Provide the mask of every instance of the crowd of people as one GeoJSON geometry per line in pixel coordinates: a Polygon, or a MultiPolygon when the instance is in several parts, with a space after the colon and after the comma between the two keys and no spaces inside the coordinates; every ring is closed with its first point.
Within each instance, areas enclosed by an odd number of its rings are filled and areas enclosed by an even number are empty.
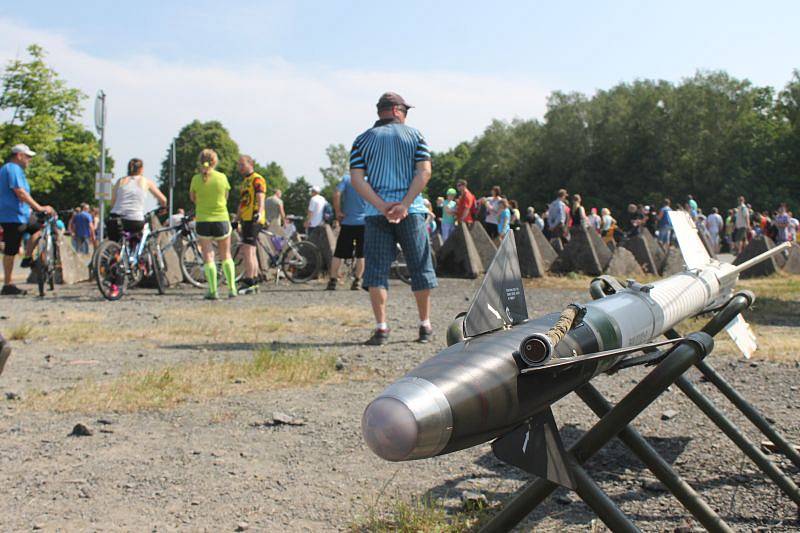
{"type": "MultiPolygon", "coordinates": [[[[377,345],[388,343],[390,331],[387,309],[389,269],[399,246],[404,255],[419,316],[418,342],[429,342],[433,334],[430,318],[430,291],[438,286],[429,238],[438,231],[446,241],[459,225],[480,223],[497,243],[524,223],[536,225],[555,243],[565,244],[570,238],[571,228],[583,227],[596,231],[607,244],[634,236],[645,227],[667,246],[673,241],[668,212],[674,208],[688,211],[715,250],[739,253],[748,241],[763,234],[779,242],[797,240],[798,222],[785,203],[772,212],[757,212],[740,196],[737,206],[723,211],[713,206],[706,215],[691,195],[678,207],[666,198],[660,207],[632,204],[616,218],[607,207],[584,207],[581,196],[561,189],[540,215],[532,205],[522,214],[516,201],[503,196],[500,186],[493,186],[487,196],[476,197],[462,178],[432,202],[422,196],[431,175],[431,153],[421,132],[404,124],[412,106],[396,93],[384,93],[377,103],[378,121],[353,141],[350,159],[350,172],[340,180],[329,203],[318,186],[312,187],[304,225],[306,233],[327,222],[341,225],[326,288],[335,291],[339,282],[339,270],[343,260],[355,259],[353,290],[367,289],[376,324],[366,344],[377,345]]],[[[227,177],[216,169],[220,159],[213,149],[204,149],[198,156],[198,171],[192,178],[189,190],[208,289],[205,299],[219,299],[217,258],[226,279],[229,297],[257,292],[259,278],[256,245],[260,229],[287,222],[280,189],[267,196],[267,181],[255,171],[254,158],[242,154],[236,165],[242,177],[237,212],[232,216],[227,208],[231,187],[227,177]],[[238,225],[242,247],[242,278],[238,286],[230,243],[235,221],[238,225]]],[[[25,241],[22,267],[32,266],[32,254],[41,225],[37,212],[57,216],[52,206],[39,204],[33,197],[24,172],[35,153],[22,143],[12,148],[10,157],[0,170],[0,225],[2,229],[4,281],[1,295],[20,295],[26,292],[13,284],[14,259],[25,241]]],[[[139,159],[130,159],[127,175],[116,182],[112,192],[107,238],[119,240],[121,233],[136,234],[145,226],[145,203],[149,194],[164,208],[167,200],[154,181],[144,175],[144,163],[139,159]]],[[[67,228],[77,251],[87,252],[99,242],[99,214],[85,203],[72,211],[67,228]]],[[[181,208],[170,223],[178,223],[185,214],[181,208]]]]}

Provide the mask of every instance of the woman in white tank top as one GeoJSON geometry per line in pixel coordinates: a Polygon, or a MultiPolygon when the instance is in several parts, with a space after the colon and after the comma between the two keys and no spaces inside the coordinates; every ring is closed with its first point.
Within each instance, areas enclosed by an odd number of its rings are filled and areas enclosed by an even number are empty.
{"type": "Polygon", "coordinates": [[[159,189],[153,180],[143,176],[143,163],[141,159],[134,158],[128,162],[128,176],[123,177],[115,183],[112,193],[112,206],[108,223],[108,235],[111,240],[120,240],[122,230],[137,233],[144,228],[144,203],[147,191],[154,195],[162,207],[166,207],[167,199],[159,189]]]}

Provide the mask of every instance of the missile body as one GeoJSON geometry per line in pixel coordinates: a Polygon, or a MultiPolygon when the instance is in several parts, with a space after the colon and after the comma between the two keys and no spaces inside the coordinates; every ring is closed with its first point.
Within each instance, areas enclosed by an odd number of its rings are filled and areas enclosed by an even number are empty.
{"type": "MultiPolygon", "coordinates": [[[[596,352],[636,346],[656,338],[685,319],[723,305],[732,294],[739,270],[734,266],[710,260],[706,254],[701,268],[688,270],[646,286],[629,283],[628,287],[614,294],[586,304],[586,315],[554,348],[553,358],[560,363],[549,369],[547,364],[528,373],[518,351],[523,340],[531,335],[548,331],[560,316],[556,313],[469,338],[448,347],[412,370],[390,386],[367,406],[362,419],[362,434],[372,451],[386,460],[401,461],[425,458],[468,448],[505,435],[597,375],[611,369],[624,355],[601,358],[584,357],[596,352]]],[[[480,290],[469,313],[481,299],[480,290]]],[[[493,306],[488,307],[503,309],[502,303],[493,306]]]]}

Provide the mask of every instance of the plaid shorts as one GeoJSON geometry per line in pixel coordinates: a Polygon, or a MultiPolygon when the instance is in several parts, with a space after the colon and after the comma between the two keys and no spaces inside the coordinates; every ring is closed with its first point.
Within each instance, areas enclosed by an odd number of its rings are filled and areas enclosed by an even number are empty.
{"type": "Polygon", "coordinates": [[[365,270],[363,280],[363,288],[380,287],[388,289],[388,278],[390,267],[396,256],[398,242],[403,252],[411,277],[411,291],[416,291],[435,288],[438,284],[432,262],[428,235],[425,225],[425,214],[410,214],[398,224],[391,223],[383,216],[369,216],[365,218],[364,254],[365,258],[365,270]]]}

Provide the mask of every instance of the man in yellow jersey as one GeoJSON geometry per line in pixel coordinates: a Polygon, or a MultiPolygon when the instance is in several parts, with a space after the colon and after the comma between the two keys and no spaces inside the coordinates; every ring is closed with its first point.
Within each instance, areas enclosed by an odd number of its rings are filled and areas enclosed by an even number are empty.
{"type": "Polygon", "coordinates": [[[258,282],[257,239],[266,217],[265,207],[266,183],[265,178],[254,171],[254,159],[247,155],[242,155],[238,161],[238,170],[243,177],[240,192],[240,202],[238,212],[241,228],[241,251],[243,263],[244,274],[238,294],[249,294],[258,291],[258,282]]]}

